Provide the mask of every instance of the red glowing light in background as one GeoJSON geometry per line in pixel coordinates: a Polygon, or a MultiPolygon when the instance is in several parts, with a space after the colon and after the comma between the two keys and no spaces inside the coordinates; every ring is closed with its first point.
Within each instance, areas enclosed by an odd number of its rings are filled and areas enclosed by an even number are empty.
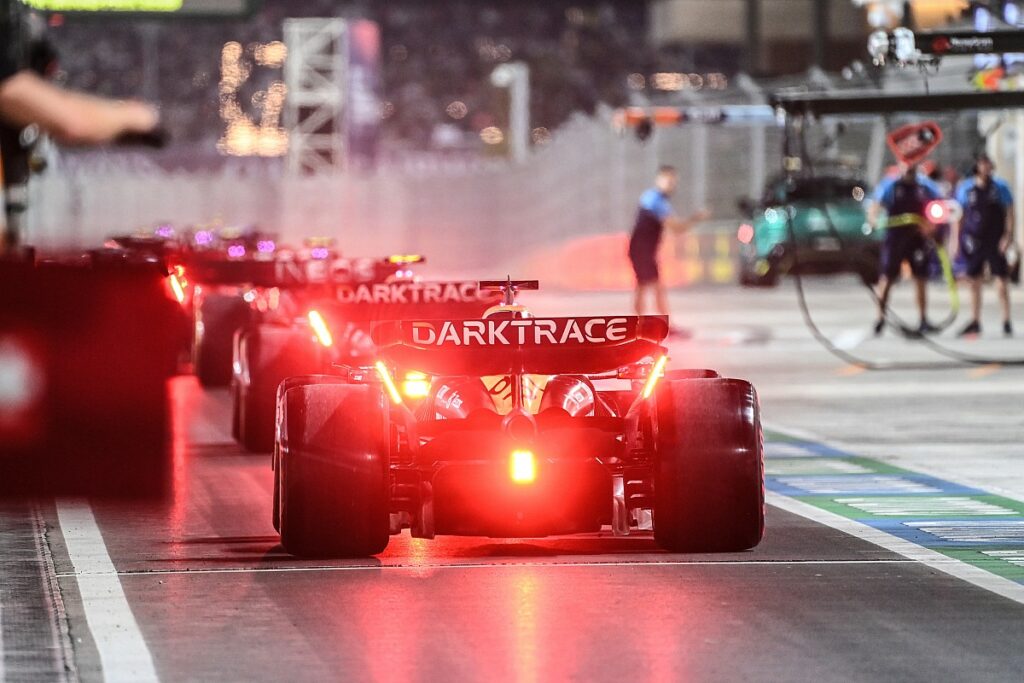
{"type": "Polygon", "coordinates": [[[737,231],[737,239],[744,244],[749,244],[752,240],[754,236],[754,230],[753,225],[746,223],[740,225],[737,231]]]}
{"type": "Polygon", "coordinates": [[[934,200],[927,205],[925,212],[928,219],[935,224],[940,224],[948,222],[949,216],[949,210],[945,202],[940,200],[934,200]]]}

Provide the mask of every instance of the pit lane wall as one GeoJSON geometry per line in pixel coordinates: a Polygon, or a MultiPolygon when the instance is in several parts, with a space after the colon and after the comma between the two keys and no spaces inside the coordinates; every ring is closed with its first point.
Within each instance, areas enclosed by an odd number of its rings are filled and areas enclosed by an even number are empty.
{"type": "Polygon", "coordinates": [[[285,242],[297,243],[306,236],[334,236],[344,252],[352,255],[419,252],[427,255],[432,271],[487,276],[509,272],[566,287],[593,289],[626,289],[633,283],[624,245],[639,195],[650,183],[659,164],[671,163],[681,170],[681,186],[673,203],[681,215],[708,206],[716,220],[679,240],[666,242],[662,259],[665,278],[673,285],[732,282],[738,196],[759,196],[766,176],[778,168],[778,130],[771,128],[728,128],[700,125],[659,131],[643,144],[630,133],[616,133],[606,111],[593,118],[579,117],[560,129],[549,144],[535,148],[528,161],[518,166],[502,159],[469,162],[440,157],[407,158],[386,163],[373,173],[354,172],[302,177],[288,175],[279,160],[227,162],[217,171],[163,170],[143,154],[59,158],[50,171],[35,180],[31,191],[30,240],[39,246],[96,246],[107,236],[163,222],[185,225],[219,221],[229,225],[254,225],[279,233],[285,242]],[[751,156],[751,148],[765,153],[751,156]]]}

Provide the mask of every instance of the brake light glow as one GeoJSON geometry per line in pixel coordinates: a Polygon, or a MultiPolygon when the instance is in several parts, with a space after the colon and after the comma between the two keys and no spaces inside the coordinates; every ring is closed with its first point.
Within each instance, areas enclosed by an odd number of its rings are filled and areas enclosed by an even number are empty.
{"type": "Polygon", "coordinates": [[[737,239],[744,244],[748,244],[753,240],[754,234],[754,229],[752,225],[748,223],[742,223],[737,230],[737,239]]]}
{"type": "Polygon", "coordinates": [[[270,240],[259,240],[257,243],[257,250],[261,253],[272,253],[275,249],[275,245],[274,241],[270,240]]]}
{"type": "Polygon", "coordinates": [[[402,393],[409,398],[424,398],[428,396],[430,391],[430,382],[428,378],[424,373],[413,371],[406,372],[405,378],[402,384],[402,393]]]}
{"type": "Polygon", "coordinates": [[[177,273],[172,273],[169,277],[169,281],[172,292],[175,298],[179,304],[184,304],[186,298],[184,288],[180,279],[177,273]]]}
{"type": "Polygon", "coordinates": [[[375,368],[379,375],[393,403],[400,406],[402,403],[402,399],[394,382],[385,364],[381,361],[375,362],[375,368]]]}
{"type": "Polygon", "coordinates": [[[228,256],[232,258],[240,258],[245,256],[246,250],[244,246],[239,244],[235,244],[228,247],[227,252],[228,256]]]}
{"type": "Polygon", "coordinates": [[[311,258],[319,260],[327,259],[329,255],[328,249],[324,247],[316,247],[310,250],[310,254],[311,258]]]}
{"type": "Polygon", "coordinates": [[[526,484],[533,483],[536,479],[537,474],[536,459],[532,451],[526,450],[516,450],[511,453],[509,464],[509,471],[512,481],[519,484],[526,484]]]}
{"type": "Polygon", "coordinates": [[[320,344],[327,348],[333,346],[333,338],[322,315],[317,310],[311,310],[308,314],[307,318],[320,344]]]}
{"type": "Polygon", "coordinates": [[[655,363],[647,379],[641,394],[643,399],[649,398],[652,394],[659,378],[664,375],[664,369],[668,359],[668,355],[662,355],[655,363]]]}

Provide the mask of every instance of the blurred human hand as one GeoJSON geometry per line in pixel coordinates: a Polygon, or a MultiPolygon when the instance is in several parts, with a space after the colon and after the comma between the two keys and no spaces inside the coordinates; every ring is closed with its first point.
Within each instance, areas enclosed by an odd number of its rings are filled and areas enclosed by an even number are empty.
{"type": "Polygon", "coordinates": [[[160,118],[158,109],[152,105],[140,101],[131,100],[119,102],[119,106],[123,119],[124,133],[146,133],[154,131],[159,126],[160,118]]]}

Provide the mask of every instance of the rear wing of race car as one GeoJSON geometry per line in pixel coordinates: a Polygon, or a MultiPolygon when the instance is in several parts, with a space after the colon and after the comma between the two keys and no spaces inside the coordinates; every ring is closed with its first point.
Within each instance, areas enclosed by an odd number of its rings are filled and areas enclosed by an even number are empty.
{"type": "Polygon", "coordinates": [[[481,290],[503,292],[509,289],[517,291],[539,290],[539,280],[514,280],[509,279],[505,280],[483,280],[479,282],[481,290]]]}
{"type": "Polygon", "coordinates": [[[427,281],[397,280],[390,282],[377,282],[353,284],[339,284],[332,289],[330,300],[317,302],[317,310],[326,315],[329,321],[366,322],[440,318],[453,319],[474,318],[482,315],[487,308],[500,300],[500,292],[483,290],[476,281],[427,281]]]}
{"type": "Polygon", "coordinates": [[[394,255],[386,257],[341,257],[303,260],[234,258],[222,253],[204,253],[200,252],[181,256],[181,264],[189,274],[189,279],[200,284],[211,285],[247,285],[257,287],[291,289],[315,286],[334,285],[338,286],[382,282],[412,266],[426,261],[420,255],[394,255]]]}
{"type": "Polygon", "coordinates": [[[373,328],[373,338],[384,358],[402,367],[440,375],[482,376],[515,373],[546,374],[572,373],[591,374],[604,372],[664,354],[666,350],[660,344],[668,334],[668,319],[664,316],[606,316],[549,318],[393,321],[379,324],[373,328]]]}

